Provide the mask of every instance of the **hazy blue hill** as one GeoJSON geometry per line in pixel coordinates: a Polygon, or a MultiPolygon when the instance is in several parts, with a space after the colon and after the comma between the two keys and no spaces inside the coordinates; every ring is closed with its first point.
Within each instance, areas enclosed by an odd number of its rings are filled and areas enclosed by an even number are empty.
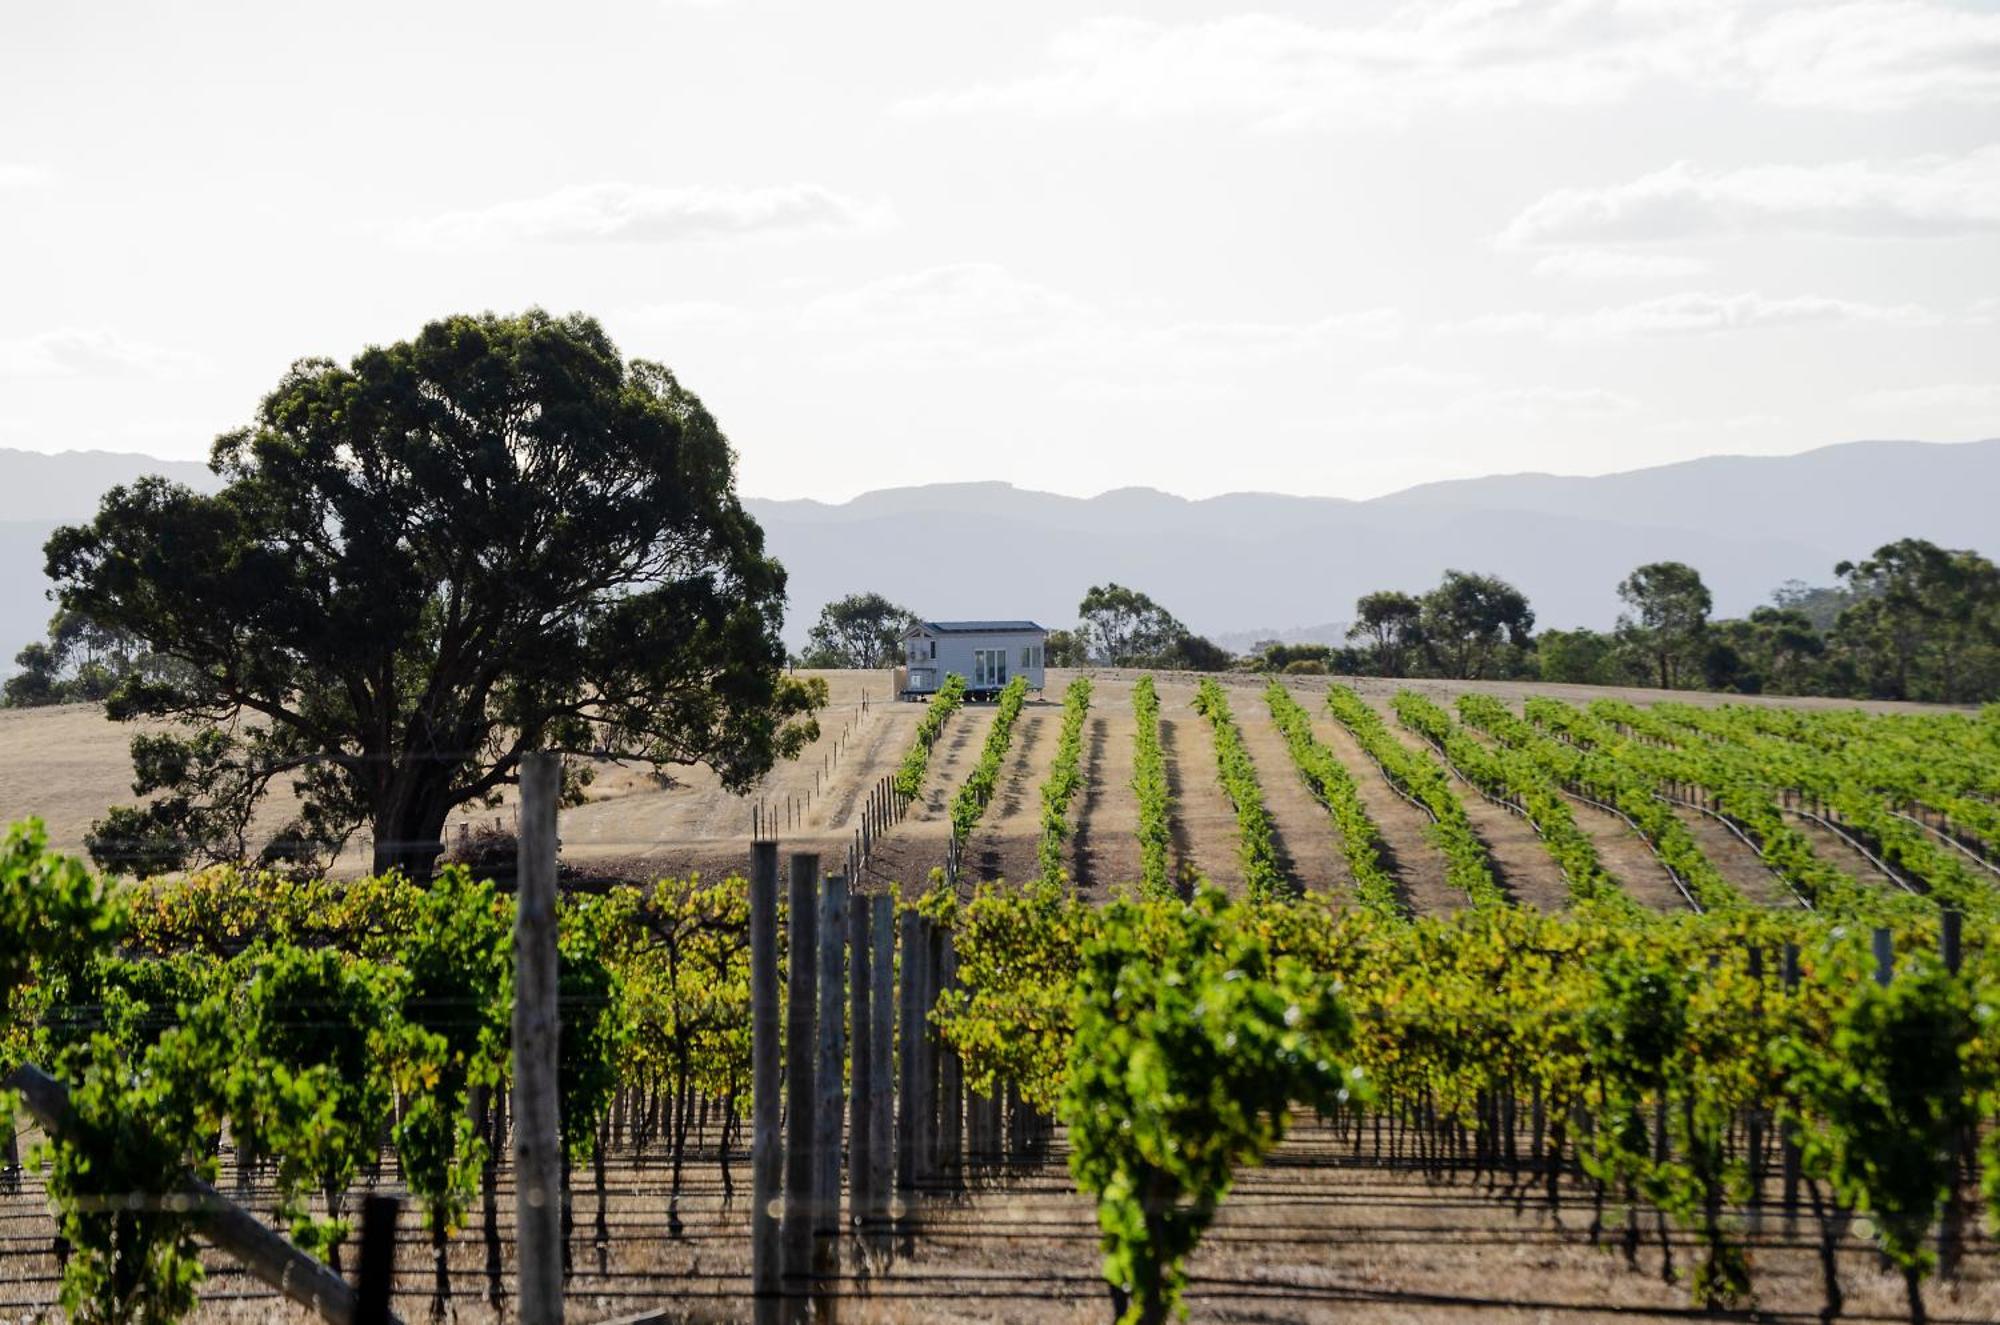
{"type": "MultiPolygon", "coordinates": [[[[789,636],[796,645],[827,600],[858,589],[878,590],[930,617],[1033,617],[1050,626],[1071,625],[1076,603],[1090,584],[1113,579],[1148,590],[1196,629],[1219,635],[1329,628],[1349,618],[1355,597],[1374,588],[1427,588],[1447,566],[1498,573],[1527,591],[1543,625],[1608,625],[1616,615],[1615,583],[1638,563],[1670,557],[1699,567],[1725,613],[1746,612],[1788,577],[1827,583],[1835,563],[1907,534],[2000,554],[2000,439],[1972,443],[1856,442],[1789,457],[1717,457],[1593,478],[1523,474],[1429,484],[1369,501],[1241,493],[1194,501],[1136,486],[1081,499],[986,482],[885,489],[841,503],[747,499],[791,577],[789,636]]],[[[53,523],[87,517],[104,489],[150,471],[208,487],[214,480],[202,466],[105,453],[37,454],[0,450],[0,660],[40,633],[48,612],[39,549],[53,523]]]]}

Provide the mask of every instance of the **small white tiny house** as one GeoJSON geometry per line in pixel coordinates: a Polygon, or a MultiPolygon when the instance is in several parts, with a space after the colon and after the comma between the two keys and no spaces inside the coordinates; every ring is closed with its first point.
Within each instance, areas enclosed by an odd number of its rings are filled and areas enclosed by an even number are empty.
{"type": "Polygon", "coordinates": [[[998,621],[920,621],[908,629],[903,636],[904,664],[897,677],[899,697],[920,700],[936,692],[948,676],[955,673],[965,678],[970,698],[991,699],[1016,675],[1025,675],[1030,688],[1040,692],[1044,683],[1044,660],[1047,631],[1030,620],[998,621]]]}

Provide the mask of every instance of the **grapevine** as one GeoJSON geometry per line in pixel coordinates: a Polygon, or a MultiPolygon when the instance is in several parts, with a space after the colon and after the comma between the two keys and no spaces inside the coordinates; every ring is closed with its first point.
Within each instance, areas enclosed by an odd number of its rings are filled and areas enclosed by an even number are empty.
{"type": "Polygon", "coordinates": [[[1068,817],[1071,804],[1084,782],[1081,759],[1084,724],[1089,711],[1092,683],[1088,676],[1077,676],[1066,689],[1055,756],[1047,779],[1041,790],[1042,811],[1038,855],[1039,875],[1044,883],[1058,883],[1064,878],[1063,847],[1070,833],[1068,817]]]}
{"type": "Polygon", "coordinates": [[[1234,809],[1237,821],[1239,862],[1247,895],[1254,900],[1266,900],[1291,889],[1278,858],[1270,816],[1265,806],[1256,771],[1230,710],[1226,694],[1218,682],[1204,677],[1197,688],[1195,707],[1211,724],[1222,786],[1234,809]]]}

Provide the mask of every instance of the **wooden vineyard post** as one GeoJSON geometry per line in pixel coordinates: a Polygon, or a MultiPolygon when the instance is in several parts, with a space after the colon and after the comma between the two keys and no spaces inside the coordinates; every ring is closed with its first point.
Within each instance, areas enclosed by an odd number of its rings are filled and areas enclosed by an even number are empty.
{"type": "Polygon", "coordinates": [[[898,1197],[898,1224],[905,1225],[914,1206],[920,1144],[917,1103],[921,1036],[918,1021],[921,957],[921,918],[914,909],[905,910],[900,917],[901,965],[897,995],[898,1009],[896,1117],[896,1186],[898,1197]]]}
{"type": "MultiPolygon", "coordinates": [[[[1799,1193],[1801,1178],[1801,1153],[1793,1128],[1786,1126],[1781,1143],[1782,1202],[1784,1209],[1783,1226],[1787,1236],[1796,1235],[1799,1193]]],[[[1799,949],[1796,944],[1787,942],[1783,947],[1781,975],[1784,987],[1788,993],[1796,992],[1800,981],[1799,949]]]]}
{"type": "MultiPolygon", "coordinates": [[[[1752,1106],[1746,1118],[1746,1145],[1748,1174],[1750,1186],[1748,1204],[1748,1230],[1754,1234],[1762,1231],[1764,1214],[1765,1140],[1764,1133],[1765,1115],[1761,1109],[1752,1106]]],[[[1747,953],[1747,972],[1755,988],[1756,1009],[1761,1018],[1764,1007],[1764,965],[1762,948],[1752,944],[1747,953]]]]}
{"type": "Polygon", "coordinates": [[[865,1223],[872,1206],[871,1184],[874,1176],[872,1115],[873,1101],[873,955],[871,898],[855,893],[849,897],[848,923],[849,993],[851,1055],[848,1138],[849,1225],[865,1237],[865,1223]]]}
{"type": "MultiPolygon", "coordinates": [[[[946,1190],[957,1191],[962,1187],[963,1096],[961,1086],[961,1066],[957,1053],[944,1043],[942,1032],[932,1027],[938,1099],[936,1146],[936,1173],[946,1190]]],[[[956,958],[952,931],[941,924],[933,928],[932,952],[935,983],[929,1002],[934,1007],[940,995],[955,983],[956,958]]]]}
{"type": "Polygon", "coordinates": [[[816,853],[798,852],[791,855],[788,897],[789,947],[787,1015],[785,1029],[786,1108],[784,1194],[781,1238],[784,1317],[788,1322],[808,1319],[813,1247],[814,1136],[818,946],[817,938],[819,861],[816,853]]]}
{"type": "Polygon", "coordinates": [[[1885,927],[1878,927],[1872,930],[1872,944],[1875,962],[1875,979],[1878,986],[1886,987],[1892,982],[1894,966],[1892,931],[1885,927]]]}
{"type": "Polygon", "coordinates": [[[928,1192],[935,1176],[937,1120],[936,1055],[928,1020],[934,990],[933,939],[935,926],[928,917],[919,916],[914,945],[907,958],[912,968],[910,979],[913,991],[912,1056],[914,1061],[913,1090],[913,1188],[920,1193],[928,1192]]]}
{"type": "Polygon", "coordinates": [[[386,1325],[390,1322],[396,1253],[396,1227],[401,1201],[391,1196],[372,1194],[364,1197],[361,1224],[360,1256],[353,1325],[386,1325]]]}
{"type": "Polygon", "coordinates": [[[750,884],[750,925],[753,1062],[752,1209],[751,1213],[753,1314],[756,1325],[777,1325],[780,1311],[781,1269],[780,1225],[775,1210],[780,1197],[780,1042],[777,931],[779,849],[774,841],[753,842],[750,884]]]}
{"type": "Polygon", "coordinates": [[[820,902],[816,1086],[813,1142],[815,1157],[812,1270],[815,1308],[820,1321],[835,1320],[839,1263],[840,1185],[844,1104],[842,1067],[846,1053],[844,967],[849,901],[847,879],[836,873],[824,879],[820,902]]]}
{"type": "MultiPolygon", "coordinates": [[[[1978,1173],[1977,1137],[1974,1131],[1960,1129],[1954,1140],[1953,1161],[1937,1237],[1939,1278],[1955,1279],[1959,1273],[1964,1251],[1967,1207],[1963,1189],[1965,1181],[1978,1173]]],[[[1939,956],[1948,975],[1959,976],[1962,965],[1962,914],[1954,908],[1944,908],[1940,915],[1939,956]]]]}
{"type": "Polygon", "coordinates": [[[522,757],[515,931],[515,1004],[513,1018],[518,1318],[526,1325],[559,1325],[563,1318],[561,1150],[558,1093],[558,982],[556,916],[556,808],[562,781],[559,755],[538,751],[522,757]]]}
{"type": "Polygon", "coordinates": [[[869,1142],[870,1202],[861,1213],[865,1237],[878,1254],[888,1247],[887,1227],[895,1173],[893,1064],[896,1021],[895,984],[895,899],[886,893],[869,897],[873,948],[871,1010],[873,1022],[868,1069],[870,1081],[869,1142]]]}

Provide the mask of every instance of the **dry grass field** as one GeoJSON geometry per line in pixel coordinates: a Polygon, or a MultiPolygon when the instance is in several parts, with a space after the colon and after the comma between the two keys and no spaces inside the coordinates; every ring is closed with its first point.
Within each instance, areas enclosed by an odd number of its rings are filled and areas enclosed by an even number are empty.
{"type": "MultiPolygon", "coordinates": [[[[748,797],[730,793],[704,768],[676,768],[666,781],[609,761],[597,767],[587,803],[560,816],[564,858],[586,875],[634,879],[735,870],[745,863],[754,805],[773,815],[786,849],[819,850],[831,860],[844,852],[869,789],[897,768],[923,707],[894,701],[886,673],[828,672],[832,703],[821,717],[821,738],[797,759],[778,766],[748,797]]],[[[0,712],[0,817],[40,816],[60,849],[81,851],[90,822],[110,804],[129,800],[128,730],[88,706],[0,712]]],[[[1073,808],[1067,867],[1088,895],[1102,896],[1138,875],[1130,671],[1098,670],[1084,746],[1085,787],[1073,808]]],[[[1234,816],[1219,784],[1210,725],[1193,710],[1194,675],[1161,673],[1162,740],[1172,797],[1173,868],[1232,890],[1240,886],[1234,816]]],[[[1259,773],[1283,862],[1303,890],[1341,895],[1353,888],[1333,826],[1300,779],[1261,696],[1263,678],[1230,673],[1232,708],[1259,773]]],[[[1024,880],[1034,872],[1042,786],[1054,757],[1062,688],[1075,673],[1051,671],[1046,693],[1023,709],[995,797],[968,844],[966,878],[1024,880]]],[[[951,719],[938,745],[923,794],[879,846],[864,887],[920,883],[944,861],[951,798],[980,753],[994,710],[975,704],[951,719]]],[[[1393,871],[1418,912],[1453,910],[1464,899],[1444,885],[1441,857],[1424,834],[1423,816],[1393,793],[1355,743],[1324,711],[1325,678],[1295,677],[1287,682],[1313,715],[1316,731],[1355,775],[1389,849],[1393,871]]],[[[1461,783],[1458,789],[1508,891],[1520,902],[1554,908],[1567,900],[1559,875],[1530,826],[1461,783]]],[[[1685,904],[1644,843],[1619,819],[1578,801],[1575,814],[1613,875],[1641,903],[1664,910],[1685,904]]],[[[1362,680],[1351,684],[1383,712],[1396,690],[1409,685],[1445,703],[1470,688],[1516,704],[1529,692],[1582,702],[1609,692],[1644,704],[1667,692],[1475,682],[1362,680]]],[[[1712,820],[1685,810],[1686,821],[1720,870],[1753,898],[1783,906],[1789,897],[1747,845],[1712,820]]],[[[1841,840],[1803,819],[1799,825],[1830,860],[1864,879],[1874,868],[1841,840]]],[[[511,825],[513,808],[504,797],[500,806],[461,812],[447,829],[447,840],[479,824],[511,825]]],[[[1832,700],[1773,700],[1674,691],[1671,698],[1696,703],[1747,702],[1820,707],[1832,700]]],[[[367,868],[366,838],[356,838],[337,861],[337,873],[357,873],[367,868]]],[[[277,796],[265,816],[273,824],[289,813],[288,796],[277,796]]]]}

